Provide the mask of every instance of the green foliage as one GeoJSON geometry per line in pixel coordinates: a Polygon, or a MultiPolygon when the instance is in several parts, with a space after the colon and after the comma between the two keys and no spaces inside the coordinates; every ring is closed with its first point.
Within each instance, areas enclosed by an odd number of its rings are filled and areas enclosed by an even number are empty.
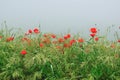
{"type": "MultiPolygon", "coordinates": [[[[63,47],[63,44],[65,43],[59,43],[59,44],[63,48],[58,49],[55,47],[59,45],[50,43],[48,44],[44,44],[44,47],[40,47],[39,44],[41,42],[40,38],[44,38],[42,34],[34,34],[34,36],[27,36],[31,41],[31,45],[26,42],[21,42],[21,38],[27,37],[20,35],[16,36],[14,40],[10,42],[6,42],[6,38],[12,33],[5,35],[7,34],[2,34],[3,30],[1,31],[0,32],[0,36],[4,36],[3,37],[0,41],[0,80],[120,80],[120,47],[119,43],[115,42],[114,41],[115,48],[110,46],[112,45],[110,44],[114,44],[108,41],[104,41],[101,37],[100,39],[102,39],[100,41],[96,41],[92,38],[89,40],[85,42],[81,43],[75,42],[71,47],[67,48],[63,47]],[[19,52],[23,49],[27,49],[27,54],[23,55],[19,52]]],[[[70,39],[69,39],[64,42],[66,43],[70,41],[70,39]]],[[[52,40],[50,41],[55,40],[50,38],[50,39],[52,40]]]]}

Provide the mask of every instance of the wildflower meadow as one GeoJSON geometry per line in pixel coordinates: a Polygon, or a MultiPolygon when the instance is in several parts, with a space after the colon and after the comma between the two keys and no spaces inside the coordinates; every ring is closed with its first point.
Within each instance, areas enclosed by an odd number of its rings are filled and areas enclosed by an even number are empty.
{"type": "Polygon", "coordinates": [[[0,80],[120,80],[120,39],[114,41],[110,41],[106,39],[106,37],[98,35],[98,30],[96,27],[92,27],[88,29],[89,33],[89,39],[84,39],[86,38],[79,36],[81,35],[72,35],[71,33],[63,34],[46,33],[42,33],[42,32],[39,27],[34,27],[33,29],[29,29],[25,31],[26,32],[22,31],[21,30],[16,33],[12,32],[12,29],[5,28],[1,29],[0,30],[0,80]]]}

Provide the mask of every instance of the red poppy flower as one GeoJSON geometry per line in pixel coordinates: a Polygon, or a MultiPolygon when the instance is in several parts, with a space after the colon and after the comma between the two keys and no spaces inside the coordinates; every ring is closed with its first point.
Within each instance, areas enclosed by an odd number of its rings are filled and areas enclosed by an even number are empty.
{"type": "Polygon", "coordinates": [[[22,50],[21,53],[23,55],[27,54],[27,51],[26,50],[22,50]]]}
{"type": "Polygon", "coordinates": [[[91,33],[90,36],[93,37],[97,34],[94,33],[91,33]]]}
{"type": "Polygon", "coordinates": [[[37,28],[36,28],[32,31],[35,31],[33,32],[37,34],[40,33],[39,29],[37,28]]]}
{"type": "Polygon", "coordinates": [[[44,45],[43,43],[40,43],[40,44],[41,49],[44,45]]]}
{"type": "Polygon", "coordinates": [[[68,34],[64,36],[64,39],[68,39],[72,36],[69,34],[68,34]]]}
{"type": "Polygon", "coordinates": [[[15,40],[14,39],[14,37],[10,37],[5,40],[8,42],[15,40]]]}
{"type": "Polygon", "coordinates": [[[80,43],[84,42],[84,39],[83,38],[79,38],[78,41],[80,43]]]}
{"type": "Polygon", "coordinates": [[[51,35],[52,38],[56,38],[56,35],[54,34],[51,35]]]}
{"type": "Polygon", "coordinates": [[[2,36],[0,36],[0,39],[2,39],[2,36]]]}
{"type": "Polygon", "coordinates": [[[70,45],[71,45],[77,41],[75,39],[71,39],[73,40],[70,40],[70,45]]]}
{"type": "Polygon", "coordinates": [[[65,34],[64,39],[68,39],[68,38],[65,34]]]}
{"type": "Polygon", "coordinates": [[[30,29],[27,31],[31,34],[32,34],[32,30],[30,29]]]}
{"type": "Polygon", "coordinates": [[[64,39],[63,38],[59,38],[58,41],[60,43],[64,42],[64,39]]]}
{"type": "Polygon", "coordinates": [[[70,38],[72,36],[69,34],[67,34],[67,38],[70,38]]]}
{"type": "Polygon", "coordinates": [[[66,43],[65,42],[63,46],[66,48],[69,48],[70,46],[70,45],[66,43]]]}
{"type": "Polygon", "coordinates": [[[96,41],[98,41],[100,39],[97,37],[93,39],[96,41]]]}
{"type": "Polygon", "coordinates": [[[90,28],[90,31],[93,33],[97,33],[97,29],[95,28],[90,28]]]}
{"type": "Polygon", "coordinates": [[[68,43],[67,45],[65,42],[64,47],[68,47],[68,43]]]}

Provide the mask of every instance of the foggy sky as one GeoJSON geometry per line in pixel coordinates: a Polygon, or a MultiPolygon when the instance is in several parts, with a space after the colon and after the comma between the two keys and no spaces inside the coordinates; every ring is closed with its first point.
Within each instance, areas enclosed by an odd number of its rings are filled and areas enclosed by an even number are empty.
{"type": "Polygon", "coordinates": [[[97,27],[102,30],[107,27],[113,25],[117,26],[116,27],[120,25],[120,0],[0,0],[0,23],[3,23],[3,21],[7,21],[7,23],[9,26],[16,27],[20,27],[23,29],[27,29],[37,27],[40,23],[41,29],[44,32],[53,32],[57,33],[66,32],[70,30],[72,32],[80,32],[84,34],[87,33],[88,29],[95,26],[95,24],[97,24],[96,28],[97,27]]]}

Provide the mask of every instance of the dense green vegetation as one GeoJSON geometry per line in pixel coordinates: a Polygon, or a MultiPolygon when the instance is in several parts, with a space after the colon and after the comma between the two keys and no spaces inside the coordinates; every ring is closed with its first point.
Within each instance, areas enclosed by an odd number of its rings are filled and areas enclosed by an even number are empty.
{"type": "Polygon", "coordinates": [[[56,35],[52,33],[44,33],[44,34],[37,28],[36,28],[32,30],[31,29],[26,32],[28,33],[23,34],[22,32],[19,34],[13,34],[12,35],[11,30],[6,29],[0,31],[0,80],[120,80],[120,40],[113,42],[107,41],[104,37],[100,37],[97,33],[97,29],[95,28],[91,28],[90,31],[90,39],[86,40],[78,35],[73,35],[69,33],[65,35],[56,35]]]}

